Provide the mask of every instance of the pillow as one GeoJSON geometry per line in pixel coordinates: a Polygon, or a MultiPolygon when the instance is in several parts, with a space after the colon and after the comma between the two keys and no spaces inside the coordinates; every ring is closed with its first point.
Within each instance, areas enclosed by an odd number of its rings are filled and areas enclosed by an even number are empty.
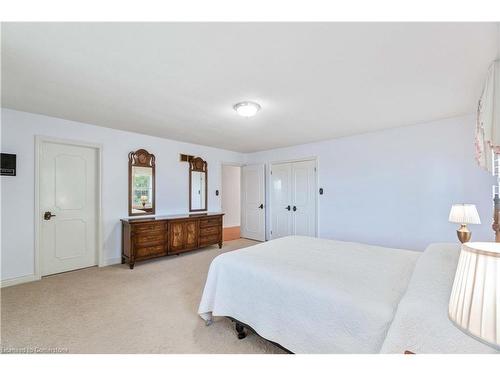
{"type": "Polygon", "coordinates": [[[472,338],[455,327],[448,318],[448,305],[460,251],[460,244],[436,243],[430,245],[418,259],[407,289],[400,302],[393,320],[381,349],[381,353],[402,353],[407,350],[418,353],[500,353],[494,349],[472,338]]]}

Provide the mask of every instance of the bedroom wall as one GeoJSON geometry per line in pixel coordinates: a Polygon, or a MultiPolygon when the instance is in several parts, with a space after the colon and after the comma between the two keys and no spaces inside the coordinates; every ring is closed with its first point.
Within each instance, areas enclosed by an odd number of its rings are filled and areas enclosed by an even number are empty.
{"type": "Polygon", "coordinates": [[[103,178],[102,195],[104,257],[108,263],[120,262],[121,243],[120,236],[121,231],[119,219],[128,215],[127,197],[128,193],[128,153],[133,150],[145,148],[156,155],[157,214],[183,213],[188,211],[188,164],[179,162],[179,152],[200,156],[207,160],[209,168],[208,189],[209,210],[218,212],[221,208],[220,196],[215,196],[215,189],[221,189],[221,162],[242,162],[243,155],[235,152],[116,130],[50,117],[6,109],[2,109],[2,143],[2,152],[17,154],[17,177],[1,176],[2,231],[1,248],[1,279],[5,280],[33,275],[34,269],[34,165],[35,134],[58,138],[103,144],[102,173],[103,178]]]}
{"type": "Polygon", "coordinates": [[[473,159],[473,138],[474,116],[467,116],[333,140],[244,155],[239,153],[106,128],[7,109],[2,109],[2,152],[17,153],[17,177],[1,177],[2,230],[1,268],[3,280],[33,275],[34,232],[34,135],[41,135],[103,144],[103,230],[105,257],[108,263],[118,262],[120,254],[120,218],[127,216],[127,153],[143,146],[157,155],[157,209],[159,214],[187,212],[188,173],[186,164],[178,162],[178,153],[199,155],[207,159],[210,168],[209,183],[209,210],[221,210],[221,197],[215,197],[215,189],[221,190],[221,163],[248,163],[280,161],[316,156],[319,164],[319,186],[324,188],[325,194],[319,197],[319,233],[321,237],[421,250],[431,242],[444,241],[456,241],[456,225],[447,222],[451,203],[470,202],[477,205],[483,224],[471,227],[474,240],[492,240],[491,221],[491,186],[495,181],[488,173],[478,168],[473,159]]]}
{"type": "MultiPolygon", "coordinates": [[[[246,154],[247,163],[267,163],[267,186],[269,186],[269,162],[282,161],[314,156],[318,158],[319,168],[318,172],[319,186],[324,189],[324,195],[319,196],[319,236],[328,238],[418,250],[423,250],[429,243],[443,241],[456,241],[456,224],[447,223],[451,204],[464,202],[476,204],[483,224],[471,226],[474,240],[494,240],[491,225],[492,205],[490,196],[494,178],[476,166],[473,156],[474,116],[465,116],[455,118],[343,138],[262,152],[246,154]]],[[[269,225],[266,232],[269,238],[269,225]]]]}

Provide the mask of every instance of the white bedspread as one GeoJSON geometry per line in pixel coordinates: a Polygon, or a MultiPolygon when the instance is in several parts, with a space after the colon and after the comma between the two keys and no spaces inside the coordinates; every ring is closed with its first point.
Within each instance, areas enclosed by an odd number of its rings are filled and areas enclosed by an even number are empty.
{"type": "Polygon", "coordinates": [[[407,350],[419,353],[498,353],[494,349],[468,336],[454,326],[448,318],[448,304],[460,252],[460,245],[437,243],[429,246],[418,260],[412,277],[407,290],[398,307],[395,317],[382,348],[381,353],[401,353],[407,350]]]}
{"type": "Polygon", "coordinates": [[[417,259],[420,253],[412,251],[306,237],[292,236],[271,241],[220,255],[211,264],[199,310],[202,319],[209,320],[213,316],[230,316],[249,325],[265,338],[278,343],[295,353],[378,353],[394,316],[398,303],[406,289],[417,259]]]}

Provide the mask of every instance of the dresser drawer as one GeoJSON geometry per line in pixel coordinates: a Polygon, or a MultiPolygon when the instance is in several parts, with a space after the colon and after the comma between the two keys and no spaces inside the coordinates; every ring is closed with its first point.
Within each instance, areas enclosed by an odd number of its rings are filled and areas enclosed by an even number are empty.
{"type": "Polygon", "coordinates": [[[148,246],[138,247],[136,249],[136,256],[137,258],[150,257],[162,255],[166,254],[166,252],[165,245],[161,244],[161,245],[148,246]]]}
{"type": "Polygon", "coordinates": [[[139,246],[143,244],[160,244],[164,242],[165,240],[166,232],[164,231],[154,231],[152,232],[140,232],[136,234],[134,239],[136,244],[134,245],[139,246]]]}
{"type": "Polygon", "coordinates": [[[220,217],[212,217],[214,218],[201,219],[200,222],[200,228],[210,227],[215,226],[220,226],[222,223],[222,218],[220,217]]]}
{"type": "Polygon", "coordinates": [[[202,236],[215,234],[219,234],[220,232],[220,226],[212,226],[210,227],[204,227],[200,228],[200,235],[202,236]]]}
{"type": "Polygon", "coordinates": [[[132,229],[134,232],[141,233],[146,232],[161,231],[165,230],[165,225],[167,225],[163,222],[153,222],[151,223],[150,223],[133,224],[132,229]]]}
{"type": "Polygon", "coordinates": [[[219,243],[220,239],[220,234],[215,234],[213,235],[209,235],[201,236],[200,239],[200,246],[204,246],[208,245],[215,244],[219,243]]]}

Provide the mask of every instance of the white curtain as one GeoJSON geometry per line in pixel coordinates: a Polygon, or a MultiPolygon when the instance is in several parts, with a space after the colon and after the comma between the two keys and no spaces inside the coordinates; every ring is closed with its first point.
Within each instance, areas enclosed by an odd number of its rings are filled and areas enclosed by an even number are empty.
{"type": "Polygon", "coordinates": [[[493,153],[500,153],[500,60],[496,60],[490,66],[488,72],[486,81],[478,105],[475,141],[475,157],[479,165],[488,171],[493,172],[493,153]]]}

